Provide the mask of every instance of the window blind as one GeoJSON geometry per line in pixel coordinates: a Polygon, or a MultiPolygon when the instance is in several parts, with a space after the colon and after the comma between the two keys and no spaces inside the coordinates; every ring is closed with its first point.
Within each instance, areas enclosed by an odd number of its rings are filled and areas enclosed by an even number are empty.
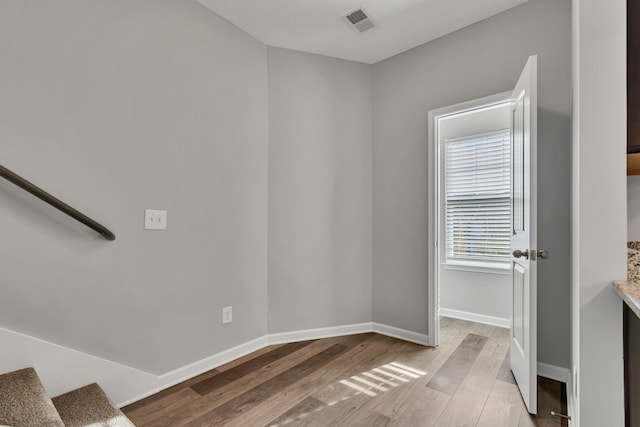
{"type": "Polygon", "coordinates": [[[509,129],[445,141],[445,174],[446,256],[447,260],[500,262],[509,260],[510,244],[510,132],[509,129]]]}

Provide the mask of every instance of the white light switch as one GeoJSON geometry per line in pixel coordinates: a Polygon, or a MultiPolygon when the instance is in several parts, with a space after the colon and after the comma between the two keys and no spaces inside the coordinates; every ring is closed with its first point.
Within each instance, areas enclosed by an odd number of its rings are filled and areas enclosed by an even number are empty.
{"type": "Polygon", "coordinates": [[[222,325],[227,324],[232,322],[232,306],[222,307],[222,325]]]}
{"type": "Polygon", "coordinates": [[[150,230],[166,230],[167,218],[167,211],[163,210],[159,210],[145,209],[145,224],[144,228],[150,230]]]}

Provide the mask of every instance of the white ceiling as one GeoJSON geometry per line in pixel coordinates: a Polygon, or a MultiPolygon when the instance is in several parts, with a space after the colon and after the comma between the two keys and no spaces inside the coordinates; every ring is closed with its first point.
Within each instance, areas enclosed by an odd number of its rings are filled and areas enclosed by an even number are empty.
{"type": "Polygon", "coordinates": [[[196,0],[201,4],[228,20],[267,45],[314,53],[367,63],[377,62],[523,3],[528,0],[196,0]],[[377,27],[360,34],[346,23],[344,15],[362,6],[377,27]]]}

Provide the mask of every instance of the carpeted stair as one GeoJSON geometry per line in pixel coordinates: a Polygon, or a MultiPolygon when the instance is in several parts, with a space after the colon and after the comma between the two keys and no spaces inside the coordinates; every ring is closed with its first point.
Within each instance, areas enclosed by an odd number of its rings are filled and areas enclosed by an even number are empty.
{"type": "Polygon", "coordinates": [[[33,368],[27,368],[0,375],[0,425],[16,427],[83,427],[87,426],[130,427],[135,426],[120,410],[112,406],[104,392],[98,385],[94,383],[50,399],[33,368]]]}

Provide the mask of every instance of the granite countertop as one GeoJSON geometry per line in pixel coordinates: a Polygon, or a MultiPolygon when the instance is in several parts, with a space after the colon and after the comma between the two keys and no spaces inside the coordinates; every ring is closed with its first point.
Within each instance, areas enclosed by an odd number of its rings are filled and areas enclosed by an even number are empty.
{"type": "Polygon", "coordinates": [[[640,283],[635,282],[631,281],[614,281],[613,285],[615,290],[619,295],[638,317],[640,317],[640,283]]]}
{"type": "Polygon", "coordinates": [[[634,312],[640,318],[640,241],[629,241],[627,247],[628,260],[627,267],[627,281],[614,281],[613,285],[615,290],[623,300],[634,312]]]}

